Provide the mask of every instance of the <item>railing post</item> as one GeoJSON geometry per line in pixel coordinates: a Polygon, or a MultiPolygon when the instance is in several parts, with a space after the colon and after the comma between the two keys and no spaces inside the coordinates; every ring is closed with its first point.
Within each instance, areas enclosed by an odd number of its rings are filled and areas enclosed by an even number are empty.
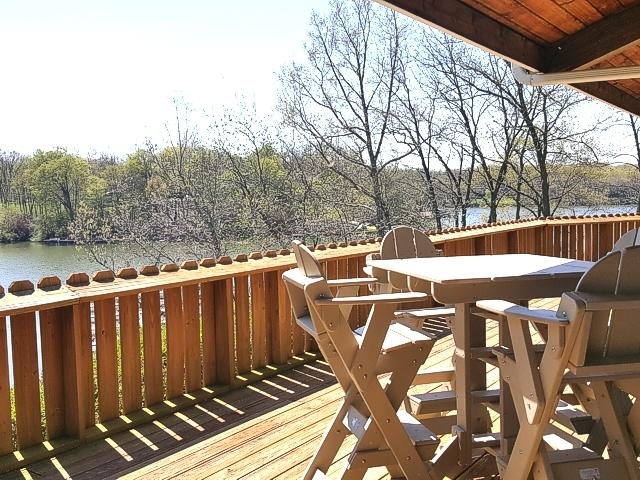
{"type": "Polygon", "coordinates": [[[88,395],[89,386],[87,380],[86,360],[84,352],[86,348],[83,344],[83,324],[85,320],[85,305],[78,304],[64,308],[61,311],[64,343],[62,364],[64,375],[65,421],[65,430],[68,436],[84,439],[89,415],[88,407],[89,401],[93,406],[93,397],[88,395]]]}
{"type": "Polygon", "coordinates": [[[291,308],[288,303],[288,297],[284,283],[282,279],[282,270],[269,272],[266,282],[267,286],[267,298],[271,298],[270,302],[271,304],[268,310],[271,328],[271,355],[273,364],[285,364],[290,356],[291,348],[291,328],[290,317],[287,313],[291,308]]]}
{"type": "Polygon", "coordinates": [[[6,323],[6,317],[0,315],[0,455],[12,452],[13,450],[11,419],[10,394],[8,360],[7,336],[6,323]]]}
{"type": "Polygon", "coordinates": [[[216,355],[216,373],[217,381],[221,383],[230,385],[234,383],[235,373],[233,342],[233,337],[232,280],[230,279],[220,280],[213,282],[214,306],[215,337],[216,355]]]}

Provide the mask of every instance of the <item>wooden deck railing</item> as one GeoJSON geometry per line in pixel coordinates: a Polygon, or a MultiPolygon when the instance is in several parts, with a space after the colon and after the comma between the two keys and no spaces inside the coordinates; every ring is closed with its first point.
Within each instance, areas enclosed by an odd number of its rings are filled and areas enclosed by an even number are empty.
{"type": "MultiPolygon", "coordinates": [[[[64,285],[57,277],[45,277],[35,286],[29,281],[13,282],[5,292],[0,286],[0,473],[77,446],[80,442],[104,437],[179,410],[203,400],[316,358],[314,344],[294,325],[281,273],[294,265],[293,255],[286,250],[237,257],[184,262],[180,267],[173,264],[156,267],[97,272],[91,277],[83,272],[69,276],[64,285]]],[[[431,232],[432,241],[448,255],[534,253],[590,260],[600,258],[626,230],[640,227],[640,215],[611,216],[530,220],[431,232]]],[[[378,238],[357,243],[315,246],[329,278],[361,277],[366,255],[379,249],[378,238]]],[[[364,308],[353,309],[352,324],[364,323],[367,312],[364,308]]]]}

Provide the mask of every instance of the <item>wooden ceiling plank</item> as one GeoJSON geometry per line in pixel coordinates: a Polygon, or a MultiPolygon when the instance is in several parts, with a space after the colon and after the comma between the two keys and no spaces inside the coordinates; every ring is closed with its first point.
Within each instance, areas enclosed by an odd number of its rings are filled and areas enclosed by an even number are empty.
{"type": "Polygon", "coordinates": [[[588,0],[592,5],[605,16],[611,15],[619,10],[624,5],[620,1],[616,0],[588,0]]]}
{"type": "Polygon", "coordinates": [[[545,20],[559,29],[565,34],[572,34],[584,28],[585,24],[579,20],[564,8],[558,5],[553,0],[518,0],[518,2],[526,8],[533,14],[538,16],[545,20]]]}
{"type": "Polygon", "coordinates": [[[585,25],[589,25],[602,19],[603,15],[594,7],[589,2],[581,0],[582,1],[574,1],[563,3],[561,7],[569,12],[582,21],[585,25]]]}
{"type": "Polygon", "coordinates": [[[541,44],[550,44],[564,37],[566,34],[561,30],[522,5],[515,0],[463,0],[464,3],[498,21],[502,23],[526,37],[536,41],[541,44]]]}
{"type": "Polygon", "coordinates": [[[545,71],[550,72],[562,72],[591,66],[634,45],[640,43],[640,4],[609,16],[567,37],[554,46],[549,48],[547,64],[545,71]]]}

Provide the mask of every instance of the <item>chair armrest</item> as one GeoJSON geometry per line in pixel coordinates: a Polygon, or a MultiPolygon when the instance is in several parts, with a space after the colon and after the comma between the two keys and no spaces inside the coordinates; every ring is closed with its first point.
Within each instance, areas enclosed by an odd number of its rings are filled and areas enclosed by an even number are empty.
{"type": "Polygon", "coordinates": [[[381,260],[382,258],[380,253],[369,253],[365,258],[366,263],[368,264],[369,261],[374,260],[381,260]]]}
{"type": "Polygon", "coordinates": [[[333,287],[358,286],[365,286],[374,284],[378,282],[378,279],[369,277],[370,278],[354,278],[331,280],[327,280],[328,286],[333,287]]]}
{"type": "Polygon", "coordinates": [[[391,304],[420,301],[429,298],[427,294],[415,292],[409,292],[407,293],[379,294],[360,296],[348,297],[320,298],[315,300],[314,303],[319,306],[334,305],[348,305],[391,304]]]}
{"type": "Polygon", "coordinates": [[[495,314],[507,317],[515,317],[523,320],[527,320],[532,322],[550,325],[568,325],[568,319],[558,318],[555,311],[542,309],[531,309],[509,302],[501,300],[486,300],[478,301],[475,305],[479,308],[495,314]]]}

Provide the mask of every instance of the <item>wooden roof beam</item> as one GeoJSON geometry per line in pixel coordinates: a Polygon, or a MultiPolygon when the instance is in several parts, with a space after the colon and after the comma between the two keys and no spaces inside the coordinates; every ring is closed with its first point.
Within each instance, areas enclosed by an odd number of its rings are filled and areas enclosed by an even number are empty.
{"type": "Polygon", "coordinates": [[[565,38],[547,49],[544,71],[548,73],[553,72],[563,72],[591,66],[636,44],[640,43],[640,4],[608,16],[565,38]]]}

